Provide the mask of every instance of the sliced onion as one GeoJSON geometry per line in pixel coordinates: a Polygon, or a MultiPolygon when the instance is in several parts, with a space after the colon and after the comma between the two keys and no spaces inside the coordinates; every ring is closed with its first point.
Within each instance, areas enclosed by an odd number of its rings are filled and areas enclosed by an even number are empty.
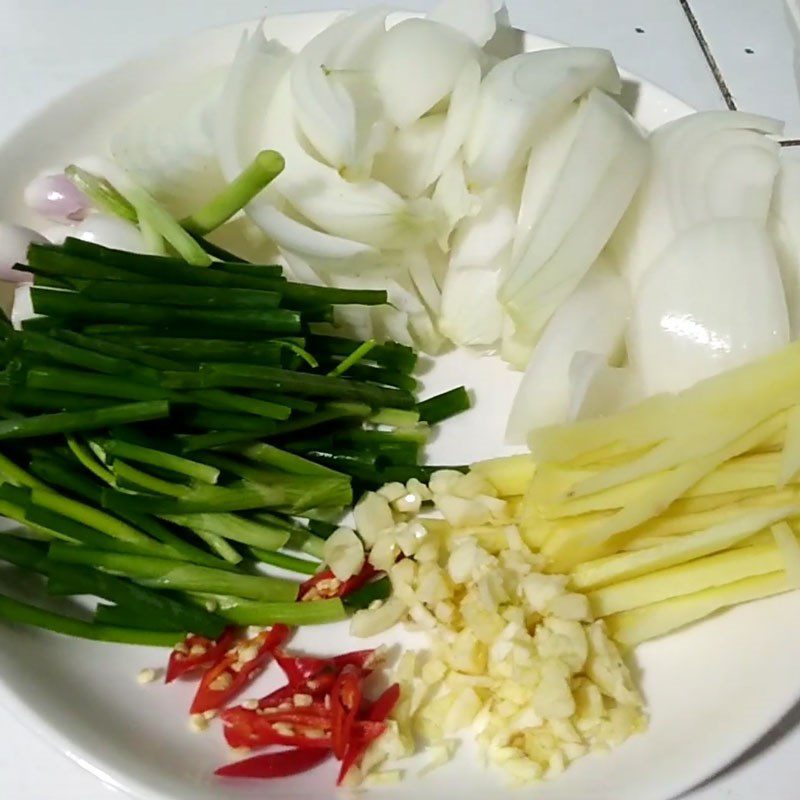
{"type": "Polygon", "coordinates": [[[27,264],[27,253],[30,243],[41,244],[47,244],[48,240],[35,230],[18,225],[0,222],[0,280],[19,283],[32,280],[32,276],[26,272],[12,270],[15,264],[27,264]]]}
{"type": "Polygon", "coordinates": [[[441,307],[441,290],[436,281],[436,275],[438,271],[436,267],[437,262],[445,262],[444,270],[446,271],[446,257],[444,253],[433,245],[426,250],[421,249],[410,252],[407,257],[409,274],[416,290],[426,307],[433,315],[438,317],[441,307]]]}
{"type": "Polygon", "coordinates": [[[427,19],[445,24],[461,32],[481,47],[487,43],[494,35],[497,27],[496,13],[503,4],[494,2],[490,0],[440,0],[437,4],[427,15],[427,19]]]}
{"type": "Polygon", "coordinates": [[[90,202],[84,193],[77,188],[67,176],[62,174],[42,175],[34,179],[26,188],[24,194],[24,199],[27,206],[37,213],[52,220],[65,223],[69,223],[82,220],[90,210],[90,202]]]}
{"type": "Polygon", "coordinates": [[[407,270],[386,279],[385,285],[388,291],[390,303],[407,316],[410,332],[416,346],[427,353],[436,353],[442,346],[443,338],[433,317],[430,310],[425,306],[407,270]]]}
{"type": "Polygon", "coordinates": [[[488,346],[497,342],[502,335],[503,309],[497,299],[499,276],[510,259],[511,247],[516,225],[516,216],[521,180],[512,178],[500,185],[486,191],[481,198],[481,211],[459,227],[452,248],[449,269],[446,276],[442,294],[442,310],[439,324],[442,333],[455,343],[464,346],[477,345],[488,346]]]}
{"type": "Polygon", "coordinates": [[[383,150],[375,159],[373,177],[389,186],[398,193],[408,198],[418,198],[431,182],[429,176],[432,170],[431,164],[432,158],[442,138],[446,120],[446,114],[431,114],[394,133],[383,150]]]}
{"type": "Polygon", "coordinates": [[[291,123],[294,107],[289,79],[286,75],[276,87],[272,101],[266,111],[262,137],[257,149],[270,148],[280,151],[286,160],[286,168],[272,183],[273,190],[283,196],[306,218],[326,232],[368,245],[381,248],[402,247],[410,243],[421,244],[436,237],[436,208],[427,197],[407,202],[383,183],[373,180],[353,182],[345,180],[337,170],[318,161],[305,152],[295,134],[291,123]]]}
{"type": "Polygon", "coordinates": [[[788,317],[777,259],[768,236],[756,221],[745,219],[724,219],[698,224],[678,235],[642,276],[634,300],[634,310],[628,336],[628,350],[631,364],[641,376],[643,389],[649,394],[680,391],[698,381],[746,363],[779,349],[789,341],[788,317]]]}
{"type": "Polygon", "coordinates": [[[652,159],[649,173],[614,236],[611,245],[620,266],[634,290],[646,270],[680,232],[699,222],[731,217],[753,219],[763,224],[769,210],[775,176],[779,167],[779,145],[764,135],[779,133],[783,124],[765,117],[730,111],[711,111],[689,115],[659,128],[652,136],[652,159]]]}
{"type": "Polygon", "coordinates": [[[789,318],[791,338],[796,340],[800,335],[800,160],[787,155],[782,158],[781,170],[775,183],[770,214],[768,220],[768,228],[775,246],[781,271],[789,318]]]}
{"type": "Polygon", "coordinates": [[[513,169],[522,164],[535,138],[535,132],[593,87],[617,93],[622,85],[614,61],[609,51],[587,48],[558,48],[516,55],[496,65],[483,81],[475,119],[465,149],[469,179],[478,186],[489,186],[499,181],[513,169]]]}
{"type": "Polygon", "coordinates": [[[609,239],[632,197],[645,171],[648,155],[647,143],[630,117],[616,102],[599,90],[592,90],[580,109],[579,130],[551,193],[544,202],[541,215],[532,227],[525,252],[506,274],[501,285],[500,296],[519,332],[533,344],[554,312],[576,287],[609,239]]]}
{"type": "Polygon", "coordinates": [[[575,290],[549,321],[527,367],[510,412],[505,440],[515,444],[524,443],[528,434],[535,428],[566,422],[573,412],[573,398],[585,395],[598,367],[607,364],[621,348],[630,310],[630,300],[625,282],[605,260],[599,260],[589,271],[575,290]],[[585,361],[580,367],[587,372],[582,377],[573,370],[573,361],[580,352],[595,355],[596,359],[585,361]]]}
{"type": "Polygon", "coordinates": [[[354,160],[340,169],[341,174],[349,180],[355,181],[368,179],[372,174],[376,155],[386,147],[396,128],[385,118],[380,98],[369,70],[335,72],[330,75],[330,79],[345,88],[354,101],[356,116],[356,139],[358,144],[354,160]]]}
{"type": "Polygon", "coordinates": [[[391,28],[381,40],[375,54],[374,79],[387,116],[398,128],[410,125],[450,95],[465,64],[478,57],[478,49],[473,42],[461,33],[446,25],[420,18],[412,18],[401,22],[391,28]]]}
{"type": "MultiPolygon", "coordinates": [[[[335,326],[337,331],[357,340],[366,340],[375,337],[372,308],[368,306],[352,305],[336,305],[334,309],[335,326]]],[[[326,279],[327,284],[338,288],[359,289],[367,288],[367,285],[362,277],[358,275],[336,274],[327,274],[326,279]]]]}
{"type": "Polygon", "coordinates": [[[449,242],[450,236],[453,231],[463,219],[476,215],[480,210],[481,202],[478,196],[472,193],[468,188],[462,159],[458,158],[453,160],[445,169],[436,184],[433,194],[433,201],[442,209],[447,221],[447,227],[443,230],[439,245],[445,250],[449,250],[449,242]]]}
{"type": "Polygon", "coordinates": [[[424,189],[434,183],[457,157],[468,136],[477,108],[482,74],[480,64],[475,60],[468,60],[464,65],[453,87],[445,120],[438,142],[428,158],[428,162],[425,166],[424,189]]]}
{"type": "MultiPolygon", "coordinates": [[[[217,156],[225,178],[230,181],[238,175],[258,149],[258,142],[265,110],[283,76],[287,73],[293,57],[289,51],[277,42],[266,40],[260,27],[251,34],[245,34],[230,70],[215,114],[214,137],[217,156]]],[[[362,260],[371,261],[380,256],[377,251],[366,245],[319,231],[276,208],[274,188],[269,187],[246,207],[245,211],[255,224],[279,246],[317,264],[336,264],[344,262],[351,266],[362,260]]]]}
{"type": "Polygon", "coordinates": [[[409,346],[415,345],[410,333],[408,315],[404,312],[389,305],[372,307],[370,314],[372,321],[374,337],[379,341],[394,341],[409,346]]]}
{"type": "Polygon", "coordinates": [[[282,254],[290,277],[297,282],[321,286],[326,284],[319,274],[305,261],[298,255],[287,250],[283,250],[282,254]]]}
{"type": "Polygon", "coordinates": [[[291,91],[294,99],[297,121],[302,132],[317,152],[332,166],[338,169],[355,166],[360,157],[359,153],[364,143],[359,134],[358,116],[359,108],[347,89],[331,74],[341,70],[368,70],[373,60],[375,50],[385,33],[386,9],[378,7],[364,10],[345,17],[322,31],[301,50],[291,67],[291,91]]]}
{"type": "Polygon", "coordinates": [[[552,193],[578,132],[581,119],[578,104],[574,102],[545,125],[533,145],[527,165],[512,253],[512,262],[516,263],[524,253],[529,243],[533,227],[541,216],[552,193]]]}

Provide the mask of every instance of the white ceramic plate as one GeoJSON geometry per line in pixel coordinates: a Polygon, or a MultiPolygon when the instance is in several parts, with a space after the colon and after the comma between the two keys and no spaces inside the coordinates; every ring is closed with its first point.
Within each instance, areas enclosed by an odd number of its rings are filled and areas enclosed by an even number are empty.
{"type": "MultiPolygon", "coordinates": [[[[799,593],[743,607],[637,650],[637,665],[652,717],[650,730],[608,756],[585,758],[558,781],[530,790],[541,800],[668,800],[724,766],[774,723],[800,694],[800,601],[799,593]]],[[[267,784],[234,785],[213,779],[212,770],[229,758],[218,728],[201,737],[188,732],[186,720],[192,685],[138,687],[134,679],[141,666],[161,666],[167,657],[163,651],[90,643],[3,625],[0,629],[0,701],[7,709],[105,782],[142,800],[199,800],[274,797],[322,800],[335,797],[333,764],[298,778],[267,784]]],[[[133,102],[168,80],[178,80],[202,67],[229,62],[241,33],[242,25],[208,32],[99,77],[50,106],[0,148],[0,219],[32,223],[19,204],[22,186],[40,169],[62,166],[76,157],[101,153],[116,120],[133,102]]],[[[432,461],[457,463],[501,454],[503,427],[518,378],[497,359],[459,352],[440,358],[423,378],[428,393],[465,382],[476,391],[476,409],[446,425],[430,449],[432,461]]],[[[502,776],[482,769],[468,741],[453,764],[421,780],[410,774],[403,786],[373,795],[421,800],[457,793],[459,800],[520,797],[503,787],[502,776]]],[[[635,117],[648,129],[689,112],[687,105],[654,86],[628,76],[627,96],[635,101],[635,117]]],[[[327,13],[278,17],[268,20],[270,34],[297,48],[337,16],[327,13]]],[[[344,625],[301,631],[293,646],[321,653],[333,653],[365,643],[349,641],[344,625]]],[[[281,682],[271,669],[253,693],[281,682]]],[[[526,49],[555,46],[551,43],[528,35],[526,49]]]]}

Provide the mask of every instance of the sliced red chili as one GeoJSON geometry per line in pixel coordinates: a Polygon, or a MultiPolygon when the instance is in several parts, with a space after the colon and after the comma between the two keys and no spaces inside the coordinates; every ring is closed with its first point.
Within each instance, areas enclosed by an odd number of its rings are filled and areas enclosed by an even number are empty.
{"type": "Polygon", "coordinates": [[[298,718],[295,722],[283,722],[271,718],[258,711],[238,707],[224,712],[222,719],[225,739],[231,747],[258,747],[272,745],[283,745],[310,748],[320,748],[329,749],[331,745],[331,716],[298,718]]]}
{"type": "MultiPolygon", "coordinates": [[[[275,745],[282,745],[316,749],[321,748],[328,749],[332,748],[332,722],[330,716],[324,717],[311,714],[305,715],[298,713],[293,717],[293,721],[285,721],[274,719],[260,711],[236,707],[225,711],[221,716],[225,740],[232,748],[245,747],[254,748],[275,745]]],[[[376,729],[380,728],[381,733],[385,727],[382,723],[360,721],[353,725],[353,737],[359,741],[363,738],[377,737],[376,729]]]]}
{"type": "Polygon", "coordinates": [[[363,679],[359,668],[347,664],[342,670],[337,677],[331,692],[332,746],[335,757],[341,760],[344,756],[352,736],[353,729],[363,696],[362,687],[363,679]]]}
{"type": "Polygon", "coordinates": [[[364,677],[370,674],[372,665],[375,660],[376,650],[370,649],[343,654],[327,659],[304,656],[291,656],[282,651],[276,651],[275,658],[289,680],[290,685],[296,686],[298,691],[306,692],[316,697],[325,695],[331,690],[337,676],[344,666],[351,665],[360,669],[364,677]]]}
{"type": "Polygon", "coordinates": [[[267,779],[287,777],[308,771],[324,761],[329,757],[329,752],[322,750],[313,750],[297,748],[256,756],[236,763],[223,766],[216,770],[215,775],[222,777],[260,779],[267,779]]]}
{"type": "Polygon", "coordinates": [[[289,635],[289,628],[284,625],[275,625],[270,630],[262,632],[250,639],[238,643],[225,654],[219,661],[204,674],[191,707],[191,713],[195,714],[222,708],[251,681],[264,670],[274,650],[280,646],[289,635]]]}
{"type": "Polygon", "coordinates": [[[291,656],[280,650],[275,650],[275,659],[292,685],[304,684],[310,679],[333,666],[332,660],[313,657],[299,656],[291,656]]]}
{"type": "Polygon", "coordinates": [[[344,581],[338,580],[330,569],[323,570],[312,577],[301,585],[298,594],[298,600],[305,601],[320,599],[343,598],[365,585],[375,574],[377,570],[366,561],[360,572],[344,581]]]}
{"type": "Polygon", "coordinates": [[[218,640],[214,641],[198,635],[189,635],[184,642],[177,646],[170,655],[165,682],[170,683],[180,677],[190,673],[210,668],[224,655],[234,642],[237,632],[236,628],[230,626],[223,633],[218,640]]]}
{"type": "Polygon", "coordinates": [[[290,685],[287,685],[275,690],[259,700],[259,707],[264,708],[273,707],[287,701],[290,701],[297,692],[295,688],[290,685]]]}
{"type": "Polygon", "coordinates": [[[357,723],[355,735],[351,740],[344,755],[337,781],[337,785],[341,785],[349,771],[359,762],[370,745],[386,731],[386,723],[367,723],[371,727],[366,728],[362,727],[365,723],[357,723]]]}
{"type": "Polygon", "coordinates": [[[388,718],[398,702],[400,695],[400,688],[399,684],[393,684],[384,691],[369,707],[367,713],[367,719],[376,722],[383,722],[388,718]]]}

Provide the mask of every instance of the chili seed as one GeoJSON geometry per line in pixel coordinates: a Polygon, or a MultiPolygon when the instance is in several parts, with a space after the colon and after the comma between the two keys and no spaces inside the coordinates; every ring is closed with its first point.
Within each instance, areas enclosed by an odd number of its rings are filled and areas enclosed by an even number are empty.
{"type": "Polygon", "coordinates": [[[209,688],[214,691],[224,691],[230,688],[233,683],[233,676],[228,672],[223,672],[215,678],[210,684],[209,688]]]}

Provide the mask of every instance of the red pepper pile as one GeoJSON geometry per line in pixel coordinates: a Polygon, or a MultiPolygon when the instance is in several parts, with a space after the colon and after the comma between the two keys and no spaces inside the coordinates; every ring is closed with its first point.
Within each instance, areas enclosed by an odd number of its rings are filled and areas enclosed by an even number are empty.
{"type": "Polygon", "coordinates": [[[227,708],[220,713],[226,740],[231,747],[259,748],[276,746],[291,748],[256,756],[218,769],[216,774],[223,777],[256,778],[284,777],[307,771],[332,755],[341,762],[339,785],[368,748],[386,729],[386,722],[401,693],[397,684],[390,687],[373,702],[364,697],[364,681],[372,672],[377,658],[374,650],[364,650],[327,658],[290,655],[280,649],[291,630],[283,625],[277,625],[250,638],[236,641],[237,631],[229,627],[217,642],[191,635],[171,653],[166,682],[194,673],[203,672],[191,709],[193,715],[222,709],[265,669],[273,657],[286,675],[288,683],[255,703],[227,708]]]}
{"type": "Polygon", "coordinates": [[[316,765],[331,753],[342,763],[338,779],[339,785],[368,748],[386,729],[385,723],[399,697],[399,686],[394,684],[373,702],[364,697],[363,682],[371,674],[376,651],[365,650],[325,659],[291,656],[276,650],[275,657],[287,677],[287,685],[261,699],[256,708],[240,706],[228,709],[221,714],[226,740],[230,746],[255,748],[280,745],[294,749],[254,757],[219,769],[217,775],[229,777],[274,777],[302,772],[316,765]]]}

